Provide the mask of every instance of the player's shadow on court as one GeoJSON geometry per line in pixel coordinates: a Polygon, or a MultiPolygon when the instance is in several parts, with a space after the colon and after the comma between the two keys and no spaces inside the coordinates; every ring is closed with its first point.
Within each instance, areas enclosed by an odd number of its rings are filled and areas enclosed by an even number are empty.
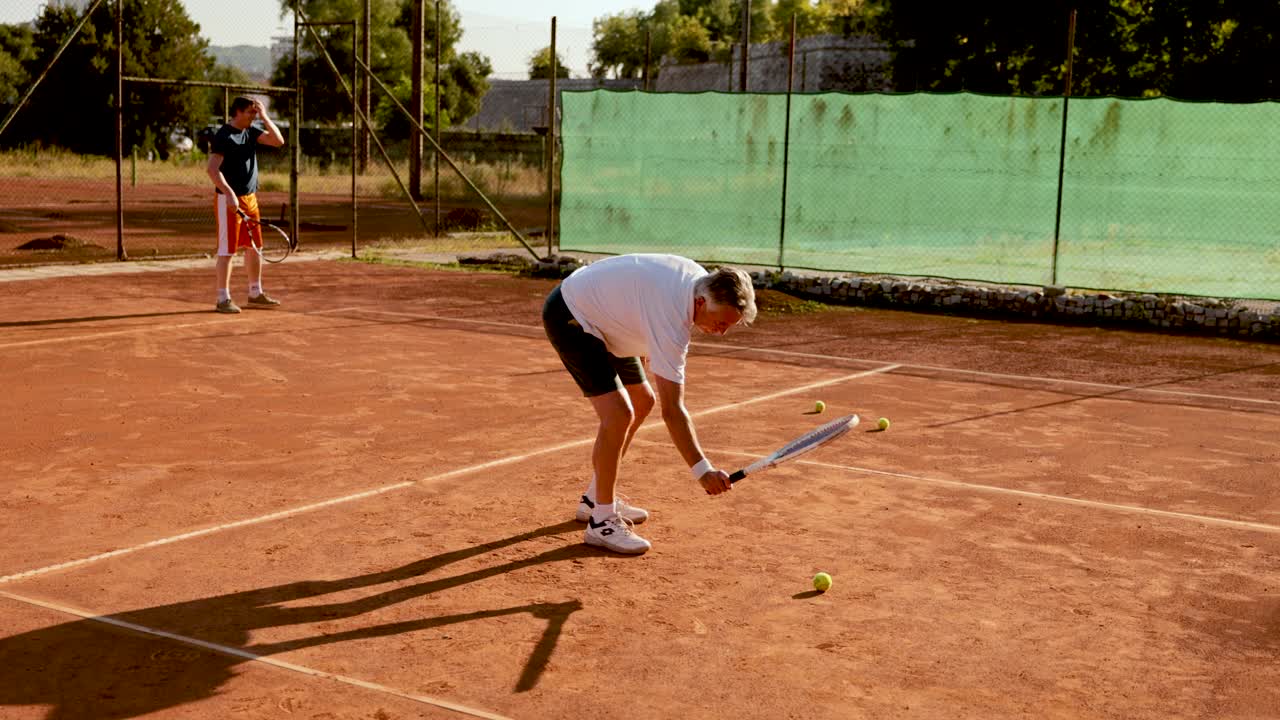
{"type": "Polygon", "coordinates": [[[190,310],[148,313],[90,316],[4,322],[0,322],[0,328],[24,327],[73,324],[127,319],[163,317],[198,314],[203,315],[210,314],[206,308],[198,310],[190,310]]]}
{"type": "MultiPolygon", "coordinates": [[[[392,569],[336,580],[303,581],[112,614],[100,620],[78,620],[30,630],[0,640],[0,716],[4,706],[48,705],[50,720],[131,718],[215,696],[242,664],[254,658],[278,656],[310,647],[390,636],[497,617],[526,614],[545,622],[541,635],[523,665],[514,690],[521,693],[535,688],[549,663],[565,624],[582,606],[581,601],[541,602],[338,630],[321,629],[327,625],[447,590],[537,565],[594,557],[602,561],[627,560],[576,542],[467,573],[428,579],[429,575],[453,563],[543,537],[581,531],[578,523],[567,522],[423,559],[392,569]],[[253,640],[254,631],[289,626],[305,628],[307,632],[291,639],[266,642],[253,640]],[[219,650],[151,635],[129,626],[161,631],[227,648],[219,650]],[[361,591],[387,584],[394,584],[376,593],[355,597],[361,591]],[[327,595],[336,598],[331,602],[316,604],[327,595]]],[[[28,615],[47,621],[63,617],[53,612],[28,615]]],[[[434,667],[424,666],[421,674],[429,676],[434,667]]]]}

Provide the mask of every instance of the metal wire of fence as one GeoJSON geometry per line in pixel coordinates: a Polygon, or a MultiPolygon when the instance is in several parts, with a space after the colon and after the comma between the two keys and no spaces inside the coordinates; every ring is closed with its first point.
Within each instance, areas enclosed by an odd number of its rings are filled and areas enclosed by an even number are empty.
{"type": "MultiPolygon", "coordinates": [[[[709,260],[772,266],[1138,291],[1268,298],[1277,297],[1277,193],[1277,104],[1222,105],[1164,100],[824,92],[830,83],[883,91],[889,54],[874,38],[802,38],[789,55],[782,43],[751,47],[749,69],[738,48],[728,62],[689,66],[651,58],[641,77],[610,80],[582,77],[588,31],[549,22],[465,28],[473,46],[502,46],[530,71],[491,73],[475,106],[456,106],[437,131],[430,94],[425,128],[466,177],[453,172],[425,142],[415,209],[403,199],[413,162],[408,132],[383,138],[390,164],[350,143],[352,120],[322,121],[285,122],[288,150],[262,153],[261,204],[266,215],[285,220],[291,210],[290,150],[296,145],[299,225],[304,247],[344,247],[350,243],[353,160],[361,247],[418,245],[444,250],[519,245],[501,229],[506,220],[550,253],[562,224],[561,248],[594,252],[671,251],[709,260]],[[554,44],[558,62],[569,57],[569,77],[529,77],[554,44]],[[564,115],[549,111],[557,99],[564,115]]],[[[0,209],[0,263],[110,258],[114,250],[114,166],[111,160],[38,144],[8,145],[0,154],[0,187],[11,201],[0,209]],[[47,255],[15,248],[42,243],[63,248],[47,255]]],[[[174,128],[125,150],[123,199],[126,243],[133,258],[210,252],[211,212],[199,127],[174,128]]],[[[332,57],[343,77],[359,74],[347,50],[332,57]]],[[[367,114],[385,123],[375,86],[367,114]]],[[[131,87],[127,101],[154,101],[131,87]]],[[[348,48],[352,38],[334,36],[335,47],[348,48]]],[[[427,53],[427,90],[435,72],[427,53]]]]}
{"type": "MultiPolygon", "coordinates": [[[[490,93],[444,111],[440,128],[435,125],[433,50],[428,42],[425,54],[425,128],[452,163],[436,152],[429,138],[424,138],[415,207],[404,198],[403,186],[411,185],[411,130],[372,82],[367,116],[380,125],[392,119],[404,126],[396,133],[377,131],[386,151],[385,161],[376,148],[362,155],[359,139],[353,151],[350,101],[339,98],[338,120],[318,120],[335,114],[316,105],[316,94],[303,85],[303,116],[297,124],[289,111],[271,113],[288,139],[285,149],[261,151],[259,203],[265,216],[286,221],[292,213],[291,184],[296,176],[299,237],[304,249],[345,248],[352,244],[352,201],[358,202],[360,248],[413,247],[442,251],[521,247],[506,227],[514,227],[546,244],[545,227],[552,224],[554,188],[548,131],[550,81],[518,81],[518,91],[490,93]],[[514,102],[519,105],[517,127],[471,127],[450,117],[478,118],[490,103],[500,115],[514,102]],[[353,152],[358,169],[352,192],[353,152]],[[294,146],[300,148],[291,178],[294,146]]],[[[167,127],[161,136],[133,133],[126,115],[122,194],[123,237],[117,237],[116,167],[111,157],[79,152],[43,142],[16,142],[11,132],[0,149],[0,189],[12,200],[0,208],[0,264],[107,260],[116,256],[118,239],[130,259],[213,253],[212,189],[205,171],[208,137],[225,118],[212,116],[205,125],[167,127]]],[[[330,47],[338,71],[348,82],[355,71],[350,54],[351,35],[320,29],[320,42],[330,47]]],[[[522,32],[519,51],[529,61],[553,41],[550,21],[537,32],[522,32]]],[[[158,88],[125,83],[125,105],[154,102],[158,88]]],[[[48,123],[38,102],[19,111],[17,126],[48,123]]],[[[230,91],[212,87],[193,91],[224,97],[218,107],[237,94],[251,94],[271,104],[271,98],[243,87],[230,91]]],[[[48,87],[32,88],[34,95],[62,92],[52,81],[48,87]]],[[[503,91],[503,79],[485,81],[503,91]]],[[[101,13],[111,13],[116,3],[106,3],[101,13]]]]}
{"type": "Polygon", "coordinates": [[[690,95],[601,92],[572,93],[565,98],[562,247],[567,250],[614,253],[645,251],[675,252],[710,261],[1021,284],[1063,284],[1080,288],[1273,299],[1280,298],[1280,193],[1280,104],[1191,103],[1170,100],[1072,99],[1067,114],[1064,99],[925,94],[829,93],[793,96],[788,116],[786,95],[709,93],[690,95]]]}

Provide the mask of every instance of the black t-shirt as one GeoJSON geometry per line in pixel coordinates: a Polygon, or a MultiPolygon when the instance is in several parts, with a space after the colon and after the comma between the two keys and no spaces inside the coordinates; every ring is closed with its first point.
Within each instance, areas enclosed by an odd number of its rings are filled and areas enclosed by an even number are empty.
{"type": "Polygon", "coordinates": [[[211,145],[211,152],[224,156],[221,171],[228,183],[238,196],[253,194],[258,189],[257,140],[265,131],[252,126],[241,131],[230,124],[225,124],[216,134],[211,145]]]}

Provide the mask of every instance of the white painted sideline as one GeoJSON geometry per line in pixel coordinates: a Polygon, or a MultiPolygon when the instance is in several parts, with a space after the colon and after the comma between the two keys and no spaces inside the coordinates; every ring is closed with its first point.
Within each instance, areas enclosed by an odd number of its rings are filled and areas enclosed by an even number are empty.
{"type": "MultiPolygon", "coordinates": [[[[260,516],[219,525],[57,564],[0,577],[0,585],[57,571],[81,566],[151,548],[208,535],[226,530],[258,524],[344,503],[351,502],[418,485],[423,485],[491,468],[519,462],[535,457],[593,443],[593,437],[565,443],[454,470],[413,481],[407,481],[260,516]]],[[[691,414],[695,417],[705,416],[790,395],[804,392],[891,370],[896,366],[887,367],[855,373],[704,410],[691,414]]],[[[640,431],[664,425],[659,420],[642,425],[640,431]]]]}
{"type": "Polygon", "coordinates": [[[370,497],[413,486],[415,481],[406,481],[399,483],[281,511],[253,518],[223,524],[152,541],[46,567],[0,577],[0,584],[7,583],[70,568],[76,567],[154,547],[170,544],[207,535],[226,530],[260,523],[314,510],[370,497]]]}
{"type": "MultiPolygon", "coordinates": [[[[244,319],[219,316],[218,318],[192,323],[185,323],[138,326],[119,330],[43,339],[0,344],[0,350],[19,347],[23,347],[89,340],[146,332],[183,329],[197,327],[216,327],[227,326],[237,322],[244,323],[244,319]]],[[[278,309],[255,313],[256,317],[267,317],[274,315],[281,317],[293,317],[334,313],[354,310],[358,308],[340,308],[334,309],[313,311],[305,313],[295,313],[278,309]]],[[[210,310],[209,315],[215,315],[214,311],[210,310]]]]}
{"type": "MultiPolygon", "coordinates": [[[[67,263],[0,269],[0,282],[39,280],[61,277],[97,276],[119,274],[131,274],[153,272],[168,272],[191,269],[212,269],[215,261],[210,257],[193,257],[165,260],[134,259],[127,261],[109,261],[98,263],[67,263]]],[[[289,263],[323,260],[347,257],[347,253],[333,251],[298,252],[290,256],[289,263]]]]}
{"type": "Polygon", "coordinates": [[[54,603],[0,591],[0,597],[84,619],[88,621],[100,623],[210,651],[218,654],[235,657],[318,678],[326,679],[372,691],[488,720],[507,720],[507,718],[487,711],[428,696],[406,692],[375,683],[324,671],[253,653],[241,649],[147,627],[108,616],[100,615],[54,603]]]}
{"type": "MultiPolygon", "coordinates": [[[[862,467],[808,460],[796,460],[796,464],[807,465],[907,480],[912,482],[999,494],[1105,510],[1180,520],[1185,520],[1238,529],[1271,533],[1280,533],[1280,526],[1218,517],[1091,500],[975,483],[942,479],[862,467]]],[[[719,454],[752,458],[760,457],[755,454],[728,450],[710,450],[719,454]]],[[[636,440],[643,444],[653,444],[652,441],[636,440]]]]}

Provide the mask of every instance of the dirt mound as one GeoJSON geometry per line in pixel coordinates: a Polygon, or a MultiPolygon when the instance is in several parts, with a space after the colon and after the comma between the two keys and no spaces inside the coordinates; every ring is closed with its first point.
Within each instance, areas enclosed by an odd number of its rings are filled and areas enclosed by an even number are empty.
{"type": "Polygon", "coordinates": [[[49,237],[37,238],[17,246],[17,250],[60,250],[83,249],[106,249],[101,246],[69,235],[56,234],[49,237]]]}

